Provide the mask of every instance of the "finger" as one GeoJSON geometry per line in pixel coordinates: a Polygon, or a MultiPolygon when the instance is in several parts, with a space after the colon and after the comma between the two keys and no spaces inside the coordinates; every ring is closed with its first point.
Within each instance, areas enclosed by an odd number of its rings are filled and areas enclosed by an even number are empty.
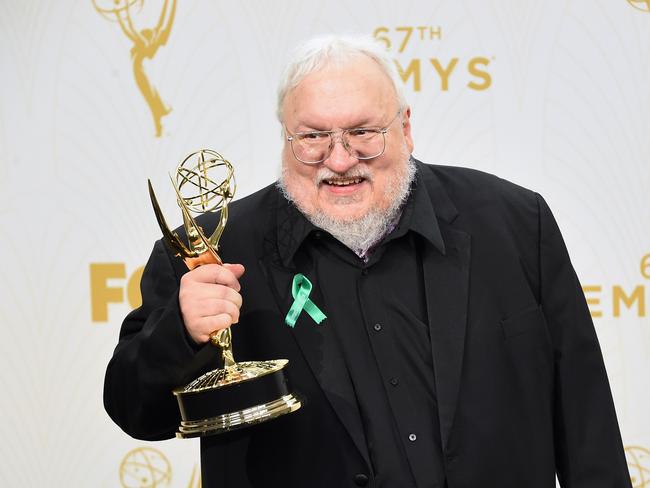
{"type": "Polygon", "coordinates": [[[241,306],[242,299],[241,294],[230,287],[225,285],[210,283],[195,282],[187,284],[181,288],[181,293],[186,294],[190,297],[192,301],[198,301],[208,299],[218,298],[232,301],[232,302],[241,306]]]}
{"type": "Polygon", "coordinates": [[[230,287],[237,291],[241,289],[237,278],[233,272],[227,267],[215,264],[207,264],[196,268],[182,276],[182,280],[225,285],[230,287]]]}
{"type": "Polygon", "coordinates": [[[197,316],[202,318],[204,317],[217,316],[225,313],[229,315],[232,323],[237,323],[239,319],[239,313],[240,315],[239,307],[230,301],[221,299],[211,299],[203,301],[198,305],[196,310],[197,316]]]}
{"type": "Polygon", "coordinates": [[[235,304],[239,309],[242,305],[242,297],[240,293],[229,287],[220,285],[214,285],[206,292],[210,294],[205,298],[216,299],[221,299],[229,301],[235,304]]]}
{"type": "Polygon", "coordinates": [[[225,313],[214,316],[204,317],[198,321],[198,325],[201,332],[201,338],[203,342],[209,340],[211,334],[219,330],[232,326],[232,317],[228,314],[225,313]]]}
{"type": "Polygon", "coordinates": [[[245,267],[244,266],[240,264],[224,263],[223,266],[230,270],[235,276],[238,280],[243,275],[245,271],[245,267]]]}

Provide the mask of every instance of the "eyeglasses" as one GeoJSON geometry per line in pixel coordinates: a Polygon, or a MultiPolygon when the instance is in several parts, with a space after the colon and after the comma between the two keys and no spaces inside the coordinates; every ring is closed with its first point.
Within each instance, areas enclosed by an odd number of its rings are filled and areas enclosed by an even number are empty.
{"type": "Polygon", "coordinates": [[[375,158],[384,153],[386,145],[386,134],[392,124],[401,114],[401,108],[390,122],[384,128],[370,127],[361,127],[332,131],[318,131],[300,132],[293,134],[284,126],[288,135],[286,139],[290,144],[293,154],[298,161],[307,164],[317,164],[326,160],[330,155],[336,142],[335,135],[340,135],[340,139],[343,146],[350,155],[359,160],[366,160],[375,158]]]}

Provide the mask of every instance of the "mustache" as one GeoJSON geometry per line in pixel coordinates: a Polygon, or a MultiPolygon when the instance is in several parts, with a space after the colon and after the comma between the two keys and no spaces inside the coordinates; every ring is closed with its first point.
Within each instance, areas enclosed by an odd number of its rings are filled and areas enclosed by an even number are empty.
{"type": "Polygon", "coordinates": [[[364,166],[358,165],[352,168],[351,168],[344,173],[338,173],[333,171],[326,167],[320,168],[315,176],[314,181],[317,186],[325,180],[338,179],[343,179],[362,178],[372,182],[372,173],[370,169],[364,166]]]}

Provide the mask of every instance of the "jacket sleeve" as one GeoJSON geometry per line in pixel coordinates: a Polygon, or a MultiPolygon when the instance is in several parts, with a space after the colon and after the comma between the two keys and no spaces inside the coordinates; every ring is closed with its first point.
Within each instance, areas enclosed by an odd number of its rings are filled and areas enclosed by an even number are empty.
{"type": "Polygon", "coordinates": [[[608,380],[599,344],[582,289],[572,266],[558,226],[548,206],[541,196],[537,195],[539,208],[539,229],[540,241],[539,256],[541,275],[541,303],[547,320],[554,351],[555,388],[554,403],[554,429],[556,468],[559,481],[563,488],[632,488],[608,380]]]}
{"type": "Polygon", "coordinates": [[[197,362],[199,347],[195,346],[189,337],[183,323],[178,302],[179,273],[172,264],[170,256],[162,241],[157,241],[141,278],[142,305],[126,317],[121,328],[119,342],[107,367],[104,386],[104,406],[111,418],[129,435],[143,440],[157,440],[173,437],[180,421],[179,407],[171,390],[186,383],[199,368],[197,362]]]}

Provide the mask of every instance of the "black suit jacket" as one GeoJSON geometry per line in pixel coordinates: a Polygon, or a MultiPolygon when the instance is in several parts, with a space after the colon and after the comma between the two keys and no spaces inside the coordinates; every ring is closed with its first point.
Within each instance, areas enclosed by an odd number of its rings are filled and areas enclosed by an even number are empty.
{"type": "MultiPolygon", "coordinates": [[[[449,488],[500,487],[554,488],[556,470],[564,488],[629,488],[630,482],[611,395],[596,334],[583,295],[558,228],[547,205],[539,195],[488,174],[460,168],[418,164],[417,186],[431,198],[445,251],[425,247],[423,263],[443,454],[449,488]]],[[[306,400],[299,411],[264,424],[200,440],[204,487],[337,487],[375,484],[353,391],[336,338],[327,324],[316,328],[304,312],[292,330],[283,323],[292,300],[290,292],[293,274],[309,270],[296,269],[282,251],[291,246],[289,229],[304,222],[273,185],[231,205],[228,225],[220,244],[223,261],[244,264],[247,270],[241,280],[243,300],[240,323],[233,327],[235,357],[239,360],[289,358],[288,375],[294,391],[306,400]]],[[[133,437],[150,440],[172,437],[180,420],[176,401],[170,391],[216,365],[213,347],[195,348],[188,339],[178,310],[178,283],[186,267],[160,240],[155,246],[141,281],[143,304],[125,319],[117,348],[106,372],[104,404],[112,419],[133,437]]],[[[214,216],[205,216],[200,222],[209,233],[214,223],[214,216]]]]}

